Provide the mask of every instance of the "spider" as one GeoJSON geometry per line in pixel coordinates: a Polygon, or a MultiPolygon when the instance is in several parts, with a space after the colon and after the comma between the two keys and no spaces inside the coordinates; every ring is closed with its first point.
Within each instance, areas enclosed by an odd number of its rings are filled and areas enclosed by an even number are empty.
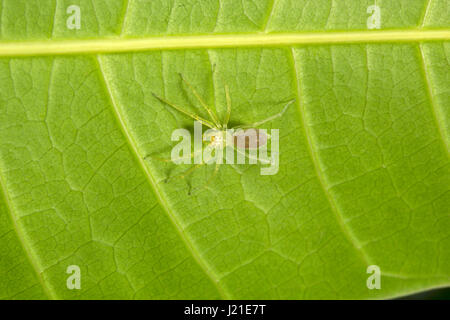
{"type": "MultiPolygon", "coordinates": [[[[271,137],[265,130],[256,129],[266,123],[282,116],[295,99],[288,101],[282,111],[267,118],[250,124],[236,126],[228,128],[231,112],[231,100],[229,92],[229,87],[225,84],[225,92],[227,107],[225,119],[221,121],[215,112],[208,106],[194,87],[186,80],[182,74],[179,75],[182,81],[192,92],[198,101],[208,114],[211,119],[206,119],[179,106],[153,93],[151,94],[161,102],[166,105],[189,117],[195,121],[194,125],[205,126],[209,128],[206,132],[202,134],[202,144],[206,144],[205,151],[214,152],[214,157],[210,152],[209,156],[205,156],[205,160],[199,163],[195,161],[196,157],[201,156],[205,153],[202,148],[198,151],[191,152],[186,156],[176,159],[164,159],[148,155],[143,159],[152,158],[166,162],[182,163],[186,160],[190,160],[194,158],[195,165],[180,174],[167,178],[166,182],[176,177],[184,179],[192,173],[197,168],[204,164],[215,164],[214,172],[201,189],[206,188],[214,178],[219,170],[220,164],[224,164],[223,157],[224,149],[231,148],[238,153],[238,157],[249,159],[249,163],[255,164],[259,162],[267,164],[272,164],[272,159],[255,157],[255,151],[263,147],[267,148],[266,144],[271,137]]],[[[191,190],[189,190],[188,194],[192,194],[191,190]]]]}

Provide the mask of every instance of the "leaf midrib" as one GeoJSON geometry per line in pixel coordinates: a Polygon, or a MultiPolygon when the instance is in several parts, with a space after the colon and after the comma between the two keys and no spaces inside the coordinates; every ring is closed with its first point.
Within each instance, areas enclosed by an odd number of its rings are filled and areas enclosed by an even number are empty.
{"type": "Polygon", "coordinates": [[[141,38],[121,38],[123,37],[79,40],[51,40],[37,41],[33,40],[21,41],[0,41],[0,56],[24,56],[47,55],[82,54],[106,53],[174,49],[221,48],[283,46],[320,44],[336,44],[394,42],[414,42],[437,41],[450,41],[450,29],[425,30],[421,29],[409,29],[407,30],[348,31],[344,32],[329,31],[325,32],[268,33],[234,34],[193,35],[175,36],[166,35],[141,38]]]}

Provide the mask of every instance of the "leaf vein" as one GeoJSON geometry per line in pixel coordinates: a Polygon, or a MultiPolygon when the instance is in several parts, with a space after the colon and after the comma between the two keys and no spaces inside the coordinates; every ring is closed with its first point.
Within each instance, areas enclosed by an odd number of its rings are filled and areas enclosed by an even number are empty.
{"type": "Polygon", "coordinates": [[[126,0],[126,4],[125,8],[126,8],[124,13],[122,21],[122,25],[120,34],[121,38],[124,34],[124,33],[126,26],[126,24],[132,0],[126,0]]]}
{"type": "Polygon", "coordinates": [[[423,15],[421,18],[421,21],[419,23],[420,28],[423,28],[425,24],[427,18],[431,7],[432,0],[428,0],[428,1],[425,7],[423,15]]]}
{"type": "Polygon", "coordinates": [[[268,33],[268,28],[270,24],[272,18],[275,11],[276,3],[277,0],[272,0],[269,6],[269,13],[266,20],[264,25],[263,28],[264,32],[268,33]]]}
{"type": "Polygon", "coordinates": [[[13,211],[13,206],[10,198],[7,191],[5,181],[0,172],[0,187],[1,191],[0,193],[3,197],[8,211],[13,228],[28,260],[34,272],[39,283],[47,297],[51,299],[58,299],[56,293],[45,283],[41,270],[40,272],[41,267],[39,265],[38,259],[32,247],[27,242],[25,233],[22,229],[13,211]]]}
{"type": "Polygon", "coordinates": [[[295,57],[294,48],[291,48],[291,58],[293,62],[296,86],[297,88],[297,104],[300,116],[304,134],[306,139],[308,149],[318,181],[326,197],[332,211],[344,235],[360,256],[362,260],[366,265],[370,265],[370,259],[367,254],[363,249],[358,239],[353,234],[350,229],[346,224],[343,214],[339,210],[335,200],[330,191],[326,186],[325,178],[322,173],[320,163],[313,145],[311,133],[309,132],[309,128],[306,122],[306,113],[300,100],[300,82],[298,74],[299,70],[295,57]]]}

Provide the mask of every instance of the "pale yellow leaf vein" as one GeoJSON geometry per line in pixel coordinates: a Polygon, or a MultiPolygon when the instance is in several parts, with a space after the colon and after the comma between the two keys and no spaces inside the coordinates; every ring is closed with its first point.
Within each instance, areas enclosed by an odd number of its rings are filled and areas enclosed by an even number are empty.
{"type": "Polygon", "coordinates": [[[306,139],[309,153],[319,182],[339,225],[344,235],[353,246],[363,262],[367,265],[370,265],[370,259],[367,254],[363,249],[359,241],[346,224],[343,214],[340,211],[333,196],[328,187],[327,189],[325,178],[323,174],[317,154],[317,152],[314,148],[314,144],[312,138],[309,127],[306,120],[306,113],[303,104],[300,100],[301,95],[300,90],[300,80],[298,75],[299,69],[297,61],[296,61],[294,48],[291,48],[291,57],[293,61],[295,78],[297,90],[296,94],[297,96],[297,105],[299,109],[302,125],[306,139]]]}
{"type": "Polygon", "coordinates": [[[432,114],[441,140],[444,145],[447,152],[448,157],[450,153],[450,143],[447,135],[444,131],[445,126],[443,122],[444,117],[434,98],[435,96],[433,92],[432,80],[430,76],[430,73],[428,69],[424,52],[422,45],[419,45],[420,57],[423,76],[425,80],[425,84],[429,98],[431,109],[432,114]]]}

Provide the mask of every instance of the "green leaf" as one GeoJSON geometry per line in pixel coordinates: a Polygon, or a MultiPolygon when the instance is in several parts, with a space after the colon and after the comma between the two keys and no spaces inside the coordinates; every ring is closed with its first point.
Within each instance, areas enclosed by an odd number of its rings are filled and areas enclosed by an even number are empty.
{"type": "Polygon", "coordinates": [[[368,8],[376,1],[286,0],[168,1],[124,0],[3,0],[0,4],[0,298],[7,299],[74,299],[78,298],[193,299],[235,298],[239,299],[388,298],[450,284],[450,167],[449,163],[450,75],[450,13],[448,0],[377,0],[381,13],[381,29],[367,30],[368,8]],[[249,124],[280,112],[287,101],[296,99],[283,116],[263,126],[280,129],[280,167],[277,175],[260,176],[260,165],[223,165],[208,187],[189,195],[189,189],[203,186],[213,174],[212,166],[202,166],[187,178],[164,182],[169,175],[191,168],[144,158],[149,154],[170,155],[172,130],[192,126],[192,120],[157,100],[153,93],[207,118],[206,114],[177,74],[182,73],[223,119],[226,111],[225,86],[229,86],[232,104],[231,124],[249,124]],[[381,271],[381,289],[367,289],[368,265],[378,265],[381,271]],[[68,7],[77,4],[81,10],[81,29],[67,29],[68,7]],[[80,266],[81,290],[67,288],[68,266],[80,266]]]}

